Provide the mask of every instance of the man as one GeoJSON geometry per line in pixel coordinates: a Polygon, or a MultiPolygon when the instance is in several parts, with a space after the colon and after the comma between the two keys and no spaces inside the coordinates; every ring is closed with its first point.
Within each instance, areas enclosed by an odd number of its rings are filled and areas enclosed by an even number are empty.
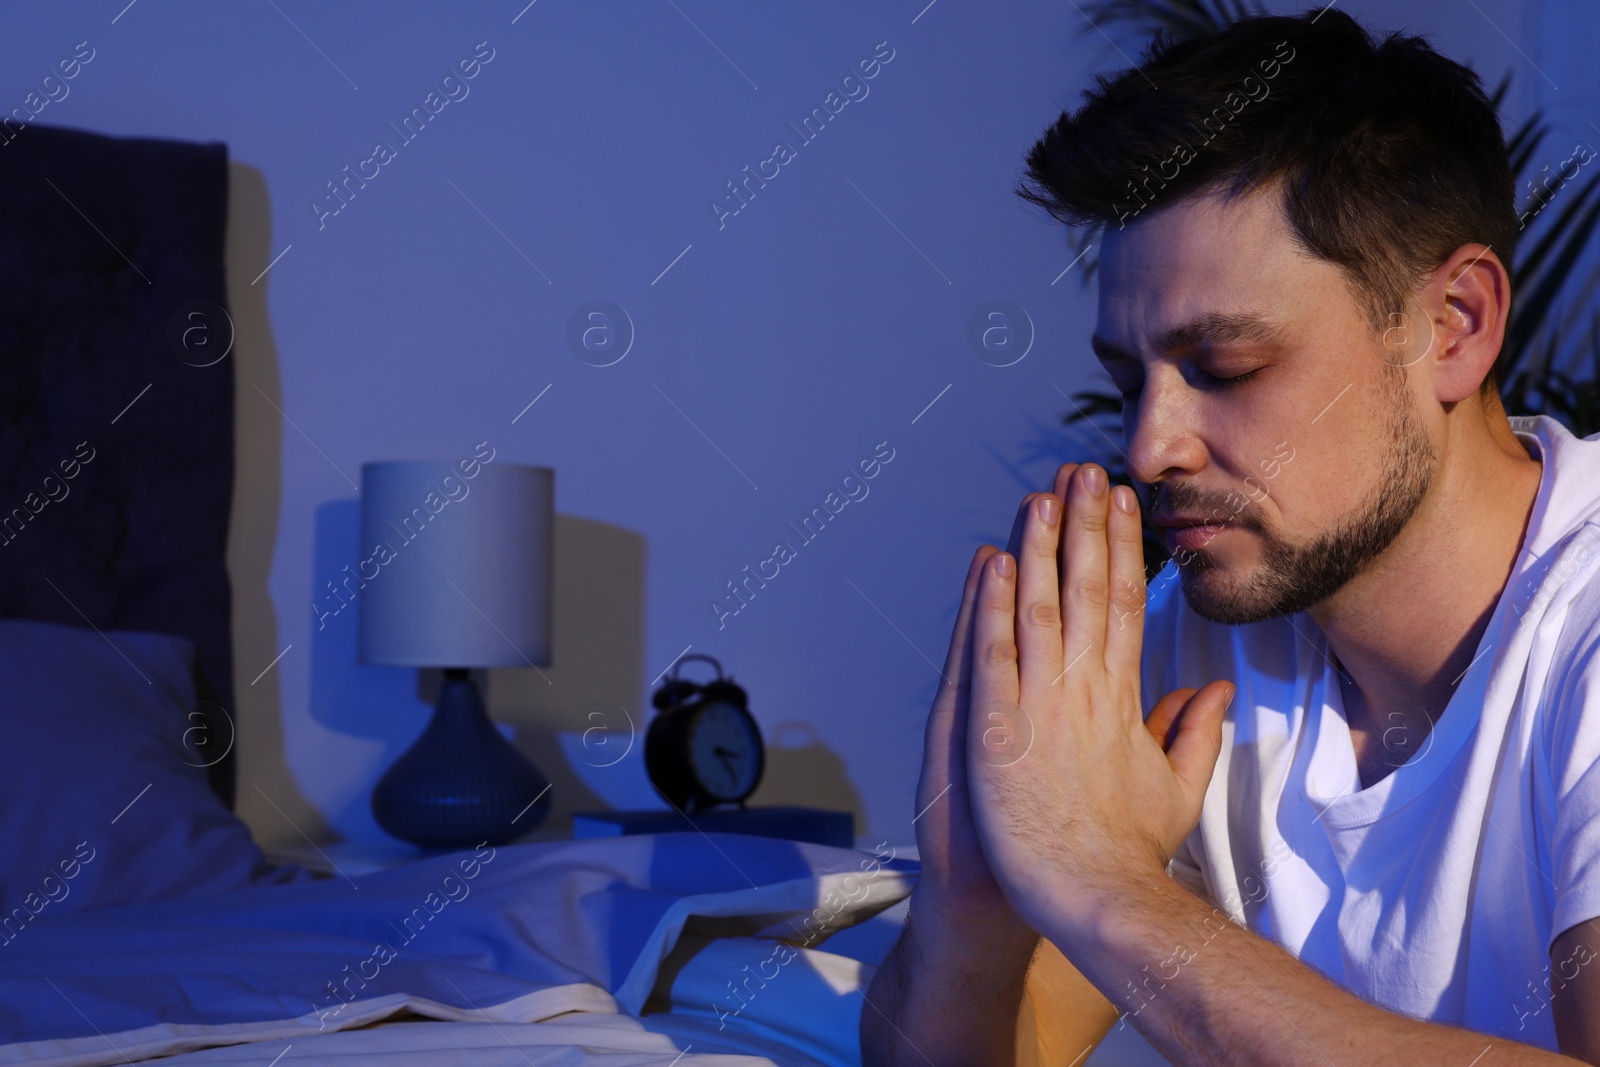
{"type": "Polygon", "coordinates": [[[1549,417],[1506,419],[1494,374],[1506,327],[1516,215],[1503,135],[1476,76],[1410,37],[1374,43],[1352,18],[1330,9],[1241,22],[1208,39],[1148,50],[1140,68],[1103,81],[1029,153],[1030,197],[1067,223],[1105,222],[1095,351],[1125,397],[1126,462],[1174,556],[1146,589],[1137,495],[1092,464],[1062,466],[1052,492],[1025,497],[1008,552],[982,546],[972,561],[927,739],[915,823],[923,870],[901,938],[873,979],[861,1020],[864,1059],[871,1064],[1079,1064],[1120,1016],[1175,1064],[1600,1064],[1600,438],[1578,439],[1549,417]]]}

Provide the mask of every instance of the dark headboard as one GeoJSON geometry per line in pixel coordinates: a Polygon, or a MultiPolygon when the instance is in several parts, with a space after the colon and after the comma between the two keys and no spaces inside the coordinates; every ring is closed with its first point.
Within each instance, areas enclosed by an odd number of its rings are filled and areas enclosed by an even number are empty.
{"type": "Polygon", "coordinates": [[[209,729],[191,735],[219,793],[231,807],[234,774],[229,583],[225,559],[233,474],[233,358],[222,358],[231,343],[223,263],[228,171],[226,145],[129,138],[32,125],[0,134],[0,615],[99,628],[148,630],[186,636],[197,645],[197,684],[209,729]]]}

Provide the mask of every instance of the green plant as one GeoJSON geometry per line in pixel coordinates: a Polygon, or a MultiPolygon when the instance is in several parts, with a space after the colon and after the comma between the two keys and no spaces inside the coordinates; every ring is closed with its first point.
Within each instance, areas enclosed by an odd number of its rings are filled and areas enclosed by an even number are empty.
{"type": "MultiPolygon", "coordinates": [[[[1586,288],[1590,279],[1573,279],[1573,270],[1587,248],[1600,220],[1600,176],[1598,172],[1568,196],[1558,212],[1546,213],[1565,183],[1533,193],[1522,212],[1532,219],[1520,242],[1512,266],[1513,302],[1503,347],[1500,395],[1509,415],[1550,414],[1581,438],[1600,431],[1600,312],[1592,318],[1586,344],[1577,347],[1572,368],[1562,367],[1560,338],[1564,328],[1553,318],[1564,294],[1586,288]]],[[[1086,36],[1116,26],[1177,40],[1214,32],[1235,20],[1267,13],[1258,0],[1093,0],[1082,5],[1087,22],[1081,29],[1086,36]]],[[[1113,482],[1131,483],[1121,444],[1122,398],[1118,392],[1089,388],[1071,394],[1073,410],[1061,418],[1065,427],[1089,424],[1109,447],[1095,460],[1107,467],[1113,482]]],[[[1532,187],[1533,160],[1551,131],[1537,109],[1507,140],[1508,155],[1517,188],[1532,187]]],[[[1098,241],[1104,226],[1081,227],[1073,236],[1085,265],[1080,277],[1086,286],[1095,275],[1099,256],[1088,255],[1098,241]]],[[[1146,571],[1152,577],[1169,557],[1160,539],[1145,523],[1146,571]]],[[[1490,95],[1499,111],[1511,82],[1509,73],[1490,95]]]]}

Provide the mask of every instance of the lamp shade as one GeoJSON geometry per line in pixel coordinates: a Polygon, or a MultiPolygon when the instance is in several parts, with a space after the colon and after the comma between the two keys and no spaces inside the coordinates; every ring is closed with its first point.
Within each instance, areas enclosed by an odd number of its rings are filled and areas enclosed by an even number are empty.
{"type": "Polygon", "coordinates": [[[552,610],[554,469],[545,467],[463,460],[458,463],[425,461],[373,462],[362,467],[359,656],[363,663],[423,667],[549,666],[552,610]]]}

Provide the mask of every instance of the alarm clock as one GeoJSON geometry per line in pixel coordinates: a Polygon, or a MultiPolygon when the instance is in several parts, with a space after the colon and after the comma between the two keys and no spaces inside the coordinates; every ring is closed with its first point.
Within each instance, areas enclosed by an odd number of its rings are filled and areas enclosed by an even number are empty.
{"type": "Polygon", "coordinates": [[[685,813],[729,802],[742,806],[758,785],[764,769],[764,751],[760,731],[749,711],[746,691],[724,675],[719,663],[710,656],[695,654],[681,657],[665,684],[651,698],[658,712],[647,731],[644,759],[650,782],[665,799],[685,813]],[[704,685],[676,677],[679,665],[694,658],[712,663],[716,667],[718,678],[704,685]]]}

